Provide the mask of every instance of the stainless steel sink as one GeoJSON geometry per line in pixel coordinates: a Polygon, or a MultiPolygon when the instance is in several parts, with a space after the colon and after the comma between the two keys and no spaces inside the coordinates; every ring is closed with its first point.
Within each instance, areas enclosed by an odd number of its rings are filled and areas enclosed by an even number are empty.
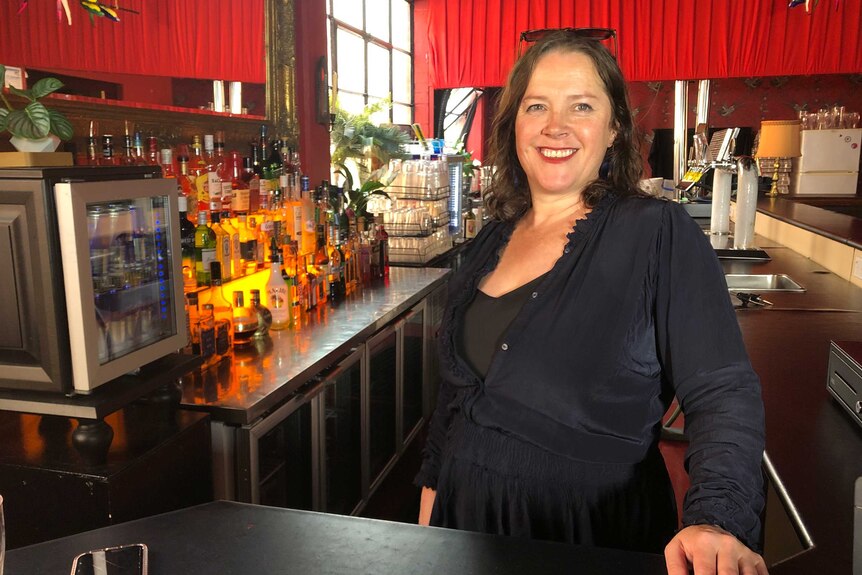
{"type": "Polygon", "coordinates": [[[750,291],[754,292],[775,291],[802,292],[806,291],[803,287],[788,276],[784,274],[726,274],[725,277],[729,291],[750,291]]]}

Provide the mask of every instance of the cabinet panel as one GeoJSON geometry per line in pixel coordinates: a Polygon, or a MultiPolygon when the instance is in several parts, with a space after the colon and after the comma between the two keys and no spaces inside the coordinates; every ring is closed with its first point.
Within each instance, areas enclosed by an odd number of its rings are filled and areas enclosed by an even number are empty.
{"type": "Polygon", "coordinates": [[[405,442],[421,420],[423,413],[423,392],[426,367],[424,327],[425,310],[424,306],[417,306],[404,320],[402,325],[403,341],[403,381],[401,403],[402,424],[401,429],[401,440],[405,442]]]}
{"type": "Polygon", "coordinates": [[[398,360],[397,333],[394,327],[390,327],[375,336],[367,343],[368,355],[368,438],[369,466],[369,484],[373,484],[397,452],[396,405],[396,392],[398,384],[398,360]]]}
{"type": "Polygon", "coordinates": [[[361,402],[362,380],[362,351],[358,351],[340,364],[336,374],[327,379],[320,397],[322,411],[323,435],[322,475],[323,485],[322,511],[341,514],[350,514],[357,506],[362,498],[362,464],[361,433],[362,421],[361,402]]]}
{"type": "Polygon", "coordinates": [[[312,403],[306,402],[300,406],[271,431],[259,439],[259,486],[260,492],[259,503],[265,505],[309,510],[313,509],[312,470],[312,403]]]}

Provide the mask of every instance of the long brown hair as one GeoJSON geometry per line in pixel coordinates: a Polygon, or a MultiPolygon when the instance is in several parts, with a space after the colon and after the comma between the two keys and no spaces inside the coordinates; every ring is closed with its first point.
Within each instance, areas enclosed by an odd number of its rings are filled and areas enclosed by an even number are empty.
{"type": "Polygon", "coordinates": [[[531,199],[526,175],[518,159],[515,143],[515,123],[519,107],[537,63],[543,56],[553,51],[582,53],[591,59],[612,105],[612,125],[616,132],[616,136],[605,157],[608,168],[607,176],[593,181],[583,192],[584,204],[592,208],[609,190],[621,195],[642,195],[637,183],[642,173],[642,160],[635,143],[635,130],[625,81],[616,60],[600,42],[561,30],[549,33],[532,46],[515,64],[500,97],[488,142],[489,152],[485,163],[495,166],[490,188],[485,197],[486,206],[494,218],[506,221],[516,220],[531,206],[531,199]]]}

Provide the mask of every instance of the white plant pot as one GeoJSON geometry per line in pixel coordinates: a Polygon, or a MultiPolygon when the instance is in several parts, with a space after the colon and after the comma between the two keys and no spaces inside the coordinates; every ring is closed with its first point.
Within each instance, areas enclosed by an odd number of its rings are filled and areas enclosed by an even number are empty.
{"type": "Polygon", "coordinates": [[[55,152],[60,143],[60,139],[56,136],[52,134],[44,138],[33,140],[34,139],[21,138],[14,136],[10,138],[11,144],[20,152],[55,152]]]}

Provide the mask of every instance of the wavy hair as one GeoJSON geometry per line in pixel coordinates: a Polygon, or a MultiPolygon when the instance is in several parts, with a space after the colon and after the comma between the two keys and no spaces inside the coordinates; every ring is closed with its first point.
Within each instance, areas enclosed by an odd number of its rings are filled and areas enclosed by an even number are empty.
{"type": "Polygon", "coordinates": [[[543,56],[551,52],[573,52],[582,54],[590,58],[612,106],[612,126],[617,132],[614,141],[606,153],[602,171],[607,164],[607,175],[594,180],[583,192],[584,204],[589,207],[595,206],[602,197],[610,191],[622,195],[646,195],[637,187],[642,171],[642,160],[635,142],[635,130],[625,80],[616,61],[607,49],[598,41],[560,30],[550,33],[539,40],[515,63],[499,99],[488,143],[489,150],[486,163],[496,167],[484,202],[493,217],[505,221],[515,221],[532,205],[526,174],[518,159],[515,141],[515,123],[521,101],[526,91],[536,65],[543,56]]]}

